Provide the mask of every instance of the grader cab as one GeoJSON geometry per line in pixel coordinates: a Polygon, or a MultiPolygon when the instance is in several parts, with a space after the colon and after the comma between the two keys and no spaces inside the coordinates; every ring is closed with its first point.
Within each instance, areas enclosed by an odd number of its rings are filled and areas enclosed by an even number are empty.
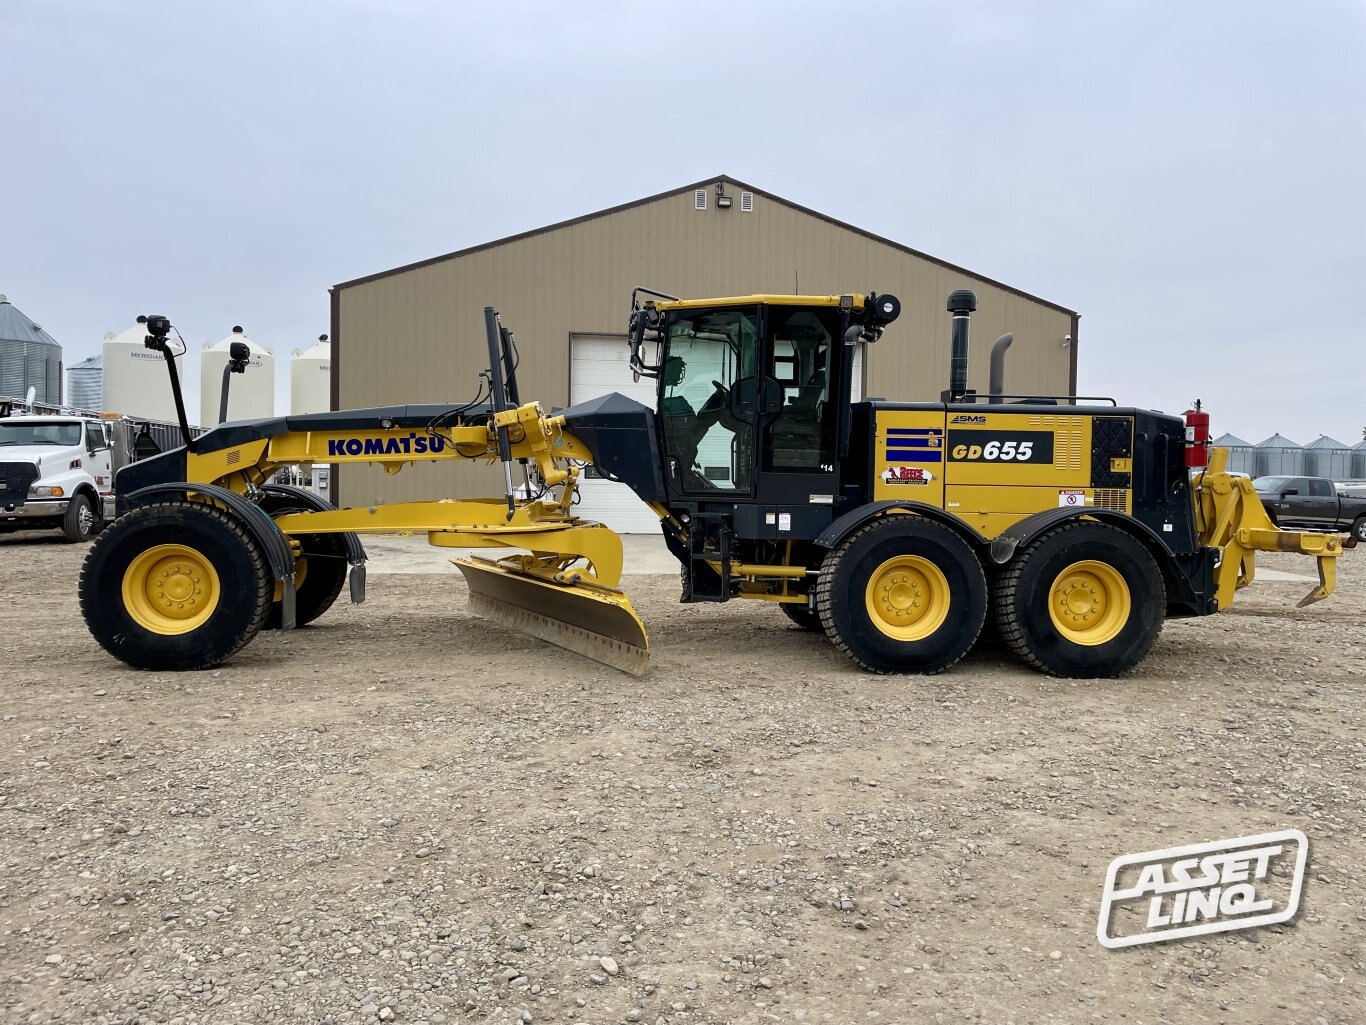
{"type": "MultiPolygon", "coordinates": [[[[937,403],[851,402],[854,346],[877,342],[901,308],[887,295],[752,296],[690,301],[639,288],[631,295],[631,370],[658,381],[654,410],[615,393],[553,413],[518,397],[514,338],[491,307],[484,310],[491,395],[478,403],[395,406],[230,423],[118,473],[118,518],[91,547],[80,580],[80,603],[91,633],[110,653],[133,666],[154,669],[205,669],[230,657],[268,624],[288,630],[322,616],[350,579],[352,600],[364,599],[363,533],[422,531],[438,547],[503,550],[501,559],[459,558],[475,612],[637,675],[649,666],[647,633],[621,588],[622,543],[613,530],[574,515],[574,496],[583,464],[628,487],[658,515],[665,542],[682,567],[682,602],[768,601],[805,629],[822,631],[858,665],[875,672],[936,673],[950,667],[972,648],[989,616],[1012,651],[1044,672],[1074,676],[1118,676],[1148,654],[1165,618],[1217,613],[1254,577],[1257,551],[1293,551],[1317,557],[1321,582],[1302,605],[1331,595],[1343,542],[1335,536],[1277,530],[1243,480],[1225,472],[1219,454],[1204,472],[1187,469],[1184,424],[1179,418],[1076,396],[977,396],[967,389],[967,332],[975,296],[952,293],[953,363],[948,389],[937,403]],[[298,464],[379,463],[392,473],[416,461],[471,460],[502,463],[504,495],[338,509],[311,493],[268,483],[277,469],[298,464]]],[[[173,389],[181,402],[163,317],[148,318],[148,347],[167,353],[173,389]]]]}

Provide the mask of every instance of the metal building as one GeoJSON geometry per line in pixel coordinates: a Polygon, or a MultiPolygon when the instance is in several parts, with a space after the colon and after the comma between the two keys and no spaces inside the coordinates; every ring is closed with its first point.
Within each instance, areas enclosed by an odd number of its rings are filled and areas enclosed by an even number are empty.
{"type": "Polygon", "coordinates": [[[11,303],[6,296],[0,294],[0,396],[24,400],[30,387],[34,389],[36,403],[60,405],[62,400],[62,350],[60,344],[37,324],[11,303]]]}
{"type": "MultiPolygon", "coordinates": [[[[950,333],[944,300],[953,289],[972,288],[980,301],[972,323],[971,388],[987,391],[989,349],[999,334],[1014,332],[1004,380],[1006,393],[1065,395],[1075,393],[1078,313],[722,175],[548,227],[338,284],[331,290],[332,402],[335,409],[412,402],[466,402],[474,396],[487,361],[481,312],[487,304],[500,310],[520,349],[520,395],[552,408],[615,390],[654,405],[654,381],[633,382],[627,368],[625,334],[631,287],[644,284],[684,298],[781,293],[893,292],[902,300],[904,312],[863,361],[864,391],[869,396],[908,400],[934,400],[948,384],[950,333]]],[[[470,465],[419,464],[391,477],[376,467],[347,465],[333,497],[348,505],[498,493],[498,475],[470,465]]],[[[584,485],[582,513],[621,530],[658,529],[649,512],[614,483],[589,481],[584,485]]]]}

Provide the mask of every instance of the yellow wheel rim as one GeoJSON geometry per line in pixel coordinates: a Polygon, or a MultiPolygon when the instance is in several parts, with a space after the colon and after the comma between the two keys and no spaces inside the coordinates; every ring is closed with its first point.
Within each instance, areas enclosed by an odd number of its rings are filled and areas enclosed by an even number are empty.
{"type": "Polygon", "coordinates": [[[1054,626],[1065,640],[1084,646],[1101,645],[1114,639],[1129,620],[1132,612],[1132,601],[1128,586],[1122,575],[1110,564],[1088,560],[1071,564],[1058,574],[1050,588],[1049,613],[1054,626]]]}
{"type": "Polygon", "coordinates": [[[950,597],[948,582],[939,567],[925,557],[902,555],[886,560],[871,574],[865,595],[867,611],[874,626],[883,634],[898,641],[913,642],[929,637],[943,625],[949,609],[950,597]]]}
{"type": "Polygon", "coordinates": [[[122,600],[129,615],[138,625],[151,632],[163,635],[178,635],[188,633],[203,625],[213,614],[220,600],[221,588],[219,578],[212,564],[202,553],[184,545],[167,544],[152,547],[138,555],[125,570],[122,583],[122,600]]]}

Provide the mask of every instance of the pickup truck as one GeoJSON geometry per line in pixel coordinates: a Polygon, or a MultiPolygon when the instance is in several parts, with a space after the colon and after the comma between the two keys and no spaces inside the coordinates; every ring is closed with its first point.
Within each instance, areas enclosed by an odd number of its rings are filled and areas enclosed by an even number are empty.
{"type": "Polygon", "coordinates": [[[1366,498],[1351,497],[1341,493],[1331,479],[1313,477],[1265,476],[1254,479],[1253,485],[1269,515],[1278,526],[1330,531],[1346,530],[1359,542],[1366,542],[1366,498]]]}

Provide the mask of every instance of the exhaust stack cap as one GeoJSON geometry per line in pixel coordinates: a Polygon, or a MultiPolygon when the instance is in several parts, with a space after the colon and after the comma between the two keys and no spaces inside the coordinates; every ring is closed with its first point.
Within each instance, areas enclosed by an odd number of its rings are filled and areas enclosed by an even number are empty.
{"type": "Polygon", "coordinates": [[[963,289],[950,292],[947,302],[947,311],[954,314],[965,313],[969,314],[977,310],[977,298],[974,292],[970,290],[963,289]]]}

